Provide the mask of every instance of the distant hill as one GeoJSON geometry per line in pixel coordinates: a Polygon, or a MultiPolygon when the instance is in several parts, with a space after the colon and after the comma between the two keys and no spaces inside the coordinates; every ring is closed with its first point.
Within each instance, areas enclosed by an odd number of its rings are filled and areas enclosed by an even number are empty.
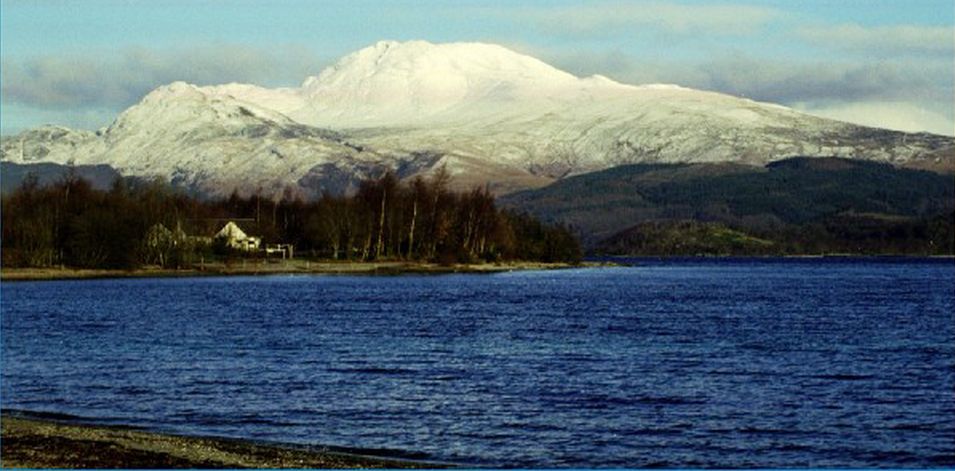
{"type": "Polygon", "coordinates": [[[103,189],[108,189],[112,182],[121,175],[108,165],[84,165],[70,166],[51,163],[18,164],[9,162],[0,162],[0,191],[5,194],[14,190],[21,185],[28,175],[32,174],[36,175],[39,185],[44,186],[62,179],[71,169],[80,177],[90,181],[94,188],[103,189]]]}
{"type": "Polygon", "coordinates": [[[603,254],[626,255],[684,255],[688,254],[723,255],[744,255],[771,254],[778,250],[777,245],[771,241],[754,237],[739,231],[728,228],[721,224],[692,221],[652,221],[638,224],[622,231],[600,242],[592,251],[603,254]]]}
{"type": "Polygon", "coordinates": [[[656,252],[695,253],[797,253],[805,251],[896,252],[950,252],[953,244],[950,235],[955,205],[955,177],[927,171],[897,168],[887,164],[837,158],[812,158],[796,157],[757,167],[734,164],[680,164],[628,165],[568,178],[542,189],[520,192],[500,198],[501,204],[527,211],[545,220],[573,226],[591,251],[634,254],[656,252]],[[696,249],[653,242],[680,237],[691,233],[699,243],[696,249]]]}

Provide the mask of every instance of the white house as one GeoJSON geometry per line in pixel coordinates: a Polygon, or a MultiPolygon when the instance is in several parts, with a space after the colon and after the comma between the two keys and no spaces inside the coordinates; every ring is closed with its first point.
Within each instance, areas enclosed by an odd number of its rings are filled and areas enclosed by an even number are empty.
{"type": "Polygon", "coordinates": [[[215,240],[224,240],[226,245],[231,248],[243,251],[256,251],[260,248],[261,240],[259,237],[249,236],[236,224],[232,221],[228,221],[225,225],[214,237],[215,240]]]}

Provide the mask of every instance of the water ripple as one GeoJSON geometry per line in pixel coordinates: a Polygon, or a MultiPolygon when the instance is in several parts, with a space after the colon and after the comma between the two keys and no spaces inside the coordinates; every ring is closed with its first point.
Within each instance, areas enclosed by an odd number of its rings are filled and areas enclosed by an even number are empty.
{"type": "Polygon", "coordinates": [[[252,438],[314,446],[329,445],[480,466],[559,467],[955,467],[955,313],[955,264],[930,261],[687,260],[674,262],[642,261],[640,266],[602,270],[514,273],[488,276],[302,277],[107,280],[3,284],[1,392],[5,407],[48,412],[53,418],[78,416],[175,432],[252,438]]]}

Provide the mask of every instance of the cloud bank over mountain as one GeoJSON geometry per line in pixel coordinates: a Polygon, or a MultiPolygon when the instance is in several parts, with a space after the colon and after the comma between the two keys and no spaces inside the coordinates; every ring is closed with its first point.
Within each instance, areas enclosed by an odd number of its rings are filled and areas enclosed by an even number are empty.
{"type": "Polygon", "coordinates": [[[109,124],[110,117],[160,85],[180,80],[201,85],[234,82],[270,86],[296,86],[301,77],[317,74],[333,58],[384,37],[446,41],[474,40],[504,44],[579,75],[600,74],[628,84],[665,82],[783,104],[825,116],[838,116],[868,125],[955,134],[955,74],[951,65],[955,59],[955,6],[943,1],[908,3],[875,0],[862,6],[812,0],[798,4],[686,1],[514,4],[489,1],[419,4],[315,3],[295,0],[278,4],[217,8],[215,4],[170,4],[159,10],[148,5],[121,5],[96,0],[64,8],[26,2],[4,4],[2,21],[3,49],[0,96],[5,111],[1,131],[6,135],[47,122],[92,130],[109,124]]]}

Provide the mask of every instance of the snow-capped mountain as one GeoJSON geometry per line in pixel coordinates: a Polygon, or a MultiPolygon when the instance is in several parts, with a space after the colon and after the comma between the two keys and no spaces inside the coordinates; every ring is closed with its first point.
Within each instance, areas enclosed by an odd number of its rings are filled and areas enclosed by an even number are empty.
{"type": "Polygon", "coordinates": [[[489,183],[499,192],[541,186],[561,177],[629,163],[734,161],[758,165],[792,156],[839,156],[932,167],[955,154],[955,138],[874,129],[811,116],[781,106],[670,85],[625,85],[601,76],[580,78],[498,45],[474,43],[433,44],[421,41],[403,43],[383,41],[347,56],[296,88],[270,89],[242,84],[199,87],[179,82],[160,87],[120,115],[110,127],[95,133],[45,127],[2,140],[2,160],[20,163],[45,162],[110,165],[127,175],[158,176],[213,194],[259,190],[276,195],[287,188],[308,193],[347,190],[356,180],[392,167],[405,178],[446,164],[460,186],[489,183]]]}

